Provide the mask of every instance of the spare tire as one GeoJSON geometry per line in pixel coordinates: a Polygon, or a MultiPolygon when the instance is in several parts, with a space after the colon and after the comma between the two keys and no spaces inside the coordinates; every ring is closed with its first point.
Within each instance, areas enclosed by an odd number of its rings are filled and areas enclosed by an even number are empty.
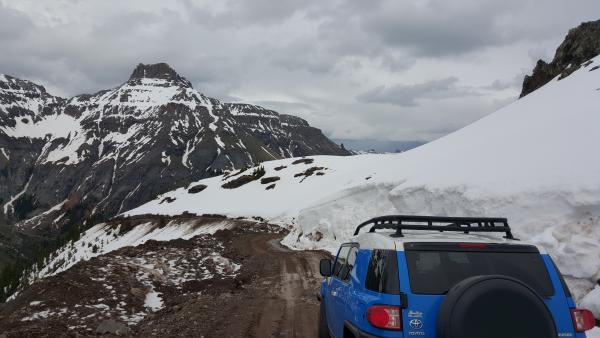
{"type": "Polygon", "coordinates": [[[441,305],[437,320],[437,337],[442,338],[535,338],[558,337],[553,317],[542,299],[537,292],[523,282],[511,277],[499,275],[469,277],[455,285],[448,293],[441,305]]]}

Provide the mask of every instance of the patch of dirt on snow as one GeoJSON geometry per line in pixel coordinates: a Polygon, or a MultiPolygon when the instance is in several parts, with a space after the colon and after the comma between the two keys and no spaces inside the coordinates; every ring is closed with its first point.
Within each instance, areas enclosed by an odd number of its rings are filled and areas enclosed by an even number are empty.
{"type": "Polygon", "coordinates": [[[264,167],[260,166],[255,169],[250,175],[243,175],[236,178],[221,185],[221,187],[225,189],[234,189],[244,185],[251,182],[259,179],[265,175],[265,171],[264,167]]]}
{"type": "Polygon", "coordinates": [[[189,188],[187,191],[191,194],[195,194],[201,192],[207,188],[207,186],[203,184],[199,184],[189,188]]]}
{"type": "Polygon", "coordinates": [[[281,177],[275,176],[271,177],[265,177],[261,179],[261,184],[267,184],[275,182],[281,179],[279,178],[281,177]]]}
{"type": "Polygon", "coordinates": [[[314,161],[314,159],[310,158],[301,158],[303,159],[299,159],[291,163],[294,165],[299,164],[312,164],[314,161]]]}
{"type": "Polygon", "coordinates": [[[323,170],[327,170],[329,168],[321,167],[312,167],[307,169],[303,172],[295,174],[294,177],[303,177],[300,183],[304,181],[307,178],[315,174],[318,176],[320,176],[324,175],[323,170]]]}

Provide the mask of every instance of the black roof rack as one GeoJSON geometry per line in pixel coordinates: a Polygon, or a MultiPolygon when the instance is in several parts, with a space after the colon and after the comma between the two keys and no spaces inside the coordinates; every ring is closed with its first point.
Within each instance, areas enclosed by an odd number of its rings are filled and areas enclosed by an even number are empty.
{"type": "Polygon", "coordinates": [[[506,218],[463,217],[418,216],[400,215],[390,215],[373,218],[359,225],[355,230],[354,235],[358,235],[359,231],[364,227],[373,224],[368,232],[374,232],[379,229],[390,229],[397,230],[393,237],[403,237],[402,230],[422,230],[429,231],[434,230],[442,232],[447,231],[463,232],[467,234],[471,232],[505,232],[504,238],[516,240],[513,236],[506,218]]]}

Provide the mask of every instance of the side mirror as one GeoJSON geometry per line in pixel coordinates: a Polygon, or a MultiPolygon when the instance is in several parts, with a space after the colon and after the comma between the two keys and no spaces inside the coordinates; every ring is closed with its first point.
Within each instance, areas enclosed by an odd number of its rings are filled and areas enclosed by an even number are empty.
{"type": "Polygon", "coordinates": [[[330,277],[332,274],[332,261],[329,259],[321,259],[320,262],[320,274],[324,277],[330,277]]]}

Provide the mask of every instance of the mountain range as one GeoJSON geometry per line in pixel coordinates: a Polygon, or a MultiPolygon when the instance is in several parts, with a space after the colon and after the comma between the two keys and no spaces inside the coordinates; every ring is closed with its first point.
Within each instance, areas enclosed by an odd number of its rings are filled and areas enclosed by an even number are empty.
{"type": "Polygon", "coordinates": [[[325,137],[320,130],[309,125],[305,120],[250,104],[224,103],[204,95],[193,88],[191,83],[165,63],[139,64],[125,83],[114,88],[67,99],[49,94],[43,86],[7,75],[0,75],[0,253],[0,267],[21,257],[26,258],[34,251],[51,245],[53,239],[71,232],[76,235],[82,228],[136,207],[171,189],[202,179],[270,160],[319,154],[346,155],[351,154],[325,137]]]}

